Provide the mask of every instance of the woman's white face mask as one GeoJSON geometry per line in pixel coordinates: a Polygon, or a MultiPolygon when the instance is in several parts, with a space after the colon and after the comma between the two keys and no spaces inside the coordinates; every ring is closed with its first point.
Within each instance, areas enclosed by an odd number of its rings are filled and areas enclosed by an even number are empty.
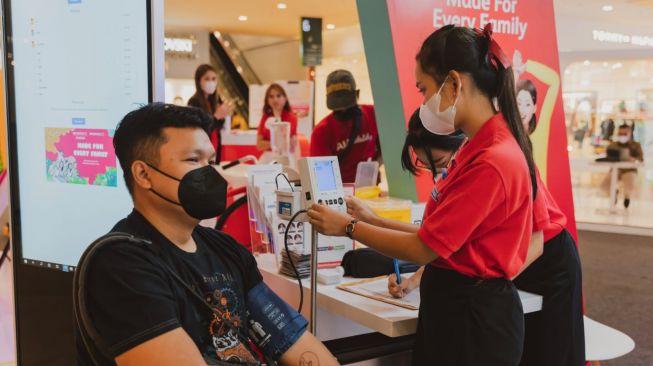
{"type": "Polygon", "coordinates": [[[456,131],[455,126],[456,105],[458,101],[458,97],[457,95],[453,105],[441,112],[440,110],[441,98],[441,92],[449,77],[447,76],[437,93],[434,95],[422,105],[420,107],[419,115],[423,125],[429,132],[439,135],[448,135],[456,131]]]}
{"type": "Polygon", "coordinates": [[[208,81],[202,82],[202,86],[201,84],[202,90],[207,94],[209,95],[214,94],[217,88],[217,81],[213,80],[212,81],[208,81]]]}

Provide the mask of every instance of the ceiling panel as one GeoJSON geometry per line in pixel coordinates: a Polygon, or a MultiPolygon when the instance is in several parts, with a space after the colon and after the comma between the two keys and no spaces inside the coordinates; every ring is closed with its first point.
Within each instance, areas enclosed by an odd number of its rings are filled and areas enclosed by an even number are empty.
{"type": "Polygon", "coordinates": [[[324,26],[330,22],[337,27],[344,27],[358,24],[358,17],[355,0],[288,0],[284,1],[262,0],[165,0],[165,23],[166,29],[184,28],[203,28],[225,32],[290,37],[299,37],[300,21],[301,16],[322,17],[324,26]],[[276,8],[279,2],[285,3],[288,7],[283,10],[276,8]],[[248,21],[239,21],[238,16],[248,16],[248,21]]]}

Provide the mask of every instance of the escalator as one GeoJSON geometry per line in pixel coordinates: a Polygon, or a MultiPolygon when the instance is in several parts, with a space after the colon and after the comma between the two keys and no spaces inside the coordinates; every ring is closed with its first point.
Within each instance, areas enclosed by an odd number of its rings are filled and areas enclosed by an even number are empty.
{"type": "Polygon", "coordinates": [[[249,99],[249,85],[254,84],[261,84],[260,80],[245,58],[242,53],[233,40],[229,35],[218,32],[210,33],[210,64],[217,70],[220,93],[222,97],[234,103],[234,115],[243,117],[244,121],[248,121],[249,117],[248,103],[249,99]]]}

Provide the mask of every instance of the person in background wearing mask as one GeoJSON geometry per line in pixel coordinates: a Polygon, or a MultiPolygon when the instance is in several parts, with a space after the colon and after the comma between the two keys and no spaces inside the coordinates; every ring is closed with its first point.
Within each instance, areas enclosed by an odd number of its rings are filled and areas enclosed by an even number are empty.
{"type": "MultiPolygon", "coordinates": [[[[195,108],[153,103],[126,115],[115,132],[114,145],[134,207],[129,216],[117,223],[111,231],[126,233],[151,242],[147,247],[126,242],[113,245],[100,250],[92,259],[87,278],[87,305],[95,326],[110,350],[112,359],[101,364],[174,366],[181,365],[203,366],[221,364],[260,365],[259,353],[265,356],[265,362],[278,361],[280,365],[305,365],[309,360],[324,365],[339,364],[322,343],[306,330],[307,321],[269,289],[262,280],[255,258],[229,235],[198,225],[200,220],[220,215],[225,209],[227,183],[215,168],[215,152],[208,135],[213,119],[195,108]],[[170,272],[174,272],[198,293],[195,298],[170,272]],[[273,323],[268,316],[273,311],[285,319],[283,323],[273,323]]],[[[84,346],[77,344],[80,364],[92,364],[84,346]]]]}
{"type": "Polygon", "coordinates": [[[270,127],[266,124],[270,121],[281,122],[286,122],[290,123],[291,148],[295,147],[297,143],[297,117],[292,110],[286,92],[280,84],[273,83],[266,90],[262,117],[258,128],[256,148],[260,151],[268,151],[271,149],[270,140],[270,127]]]}
{"type": "MultiPolygon", "coordinates": [[[[643,162],[644,158],[643,151],[640,143],[634,141],[632,132],[634,128],[624,123],[619,126],[616,141],[611,142],[607,149],[610,156],[610,151],[619,156],[620,161],[638,161],[643,162]]],[[[620,188],[619,192],[623,192],[624,202],[624,207],[628,208],[630,204],[633,191],[636,189],[637,174],[638,170],[636,168],[632,169],[619,169],[618,176],[620,188]]],[[[610,174],[608,174],[602,185],[605,192],[609,192],[610,180],[610,174]]]]}
{"type": "Polygon", "coordinates": [[[232,115],[234,109],[231,102],[222,100],[217,91],[217,72],[211,65],[203,64],[196,69],[194,78],[195,82],[196,91],[192,97],[188,101],[188,106],[199,108],[213,117],[214,121],[210,134],[213,145],[217,153],[217,161],[220,162],[221,144],[221,140],[220,131],[224,125],[226,118],[232,115]]]}
{"type": "Polygon", "coordinates": [[[536,172],[530,145],[517,109],[513,73],[508,59],[492,35],[492,27],[489,23],[482,31],[450,25],[440,28],[427,37],[416,56],[416,84],[426,103],[420,107],[420,118],[425,128],[434,134],[447,135],[461,129],[469,140],[456,156],[448,170],[446,179],[436,181],[426,207],[423,224],[417,231],[409,232],[396,228],[384,228],[357,221],[352,217],[323,205],[312,205],[308,211],[309,221],[320,234],[335,236],[347,236],[388,256],[425,265],[420,288],[421,302],[413,352],[413,365],[458,365],[517,366],[521,359],[524,341],[524,316],[520,298],[512,280],[527,263],[529,248],[541,251],[543,243],[541,230],[533,235],[533,201],[537,194],[536,172]],[[495,108],[494,99],[500,111],[495,108]]]}
{"type": "Polygon", "coordinates": [[[320,121],[313,131],[311,137],[310,156],[337,156],[343,182],[352,184],[355,180],[358,163],[370,160],[379,160],[381,155],[377,125],[373,105],[358,105],[358,92],[353,75],[348,70],[336,70],[328,75],[326,84],[327,106],[333,112],[320,121]]]}

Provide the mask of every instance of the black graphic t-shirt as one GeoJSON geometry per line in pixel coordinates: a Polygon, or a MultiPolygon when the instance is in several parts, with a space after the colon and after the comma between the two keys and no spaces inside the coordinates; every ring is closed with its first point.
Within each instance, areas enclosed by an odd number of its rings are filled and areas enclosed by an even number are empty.
{"type": "MultiPolygon", "coordinates": [[[[197,227],[192,234],[198,250],[193,253],[184,252],[158,232],[141,214],[134,210],[128,217],[117,224],[112,231],[128,233],[152,241],[154,248],[148,249],[131,243],[117,244],[101,249],[93,259],[87,279],[87,304],[93,323],[108,343],[112,357],[117,356],[146,341],[181,326],[189,334],[207,362],[219,360],[245,364],[256,362],[256,358],[234,330],[226,324],[225,319],[239,329],[242,334],[248,334],[248,311],[246,305],[247,292],[262,281],[255,259],[248,251],[229,236],[213,229],[197,227]],[[152,260],[153,250],[187,283],[193,287],[215,310],[214,316],[194,298],[158,263],[152,260]]],[[[86,351],[78,347],[81,361],[87,358],[86,351]]]]}

